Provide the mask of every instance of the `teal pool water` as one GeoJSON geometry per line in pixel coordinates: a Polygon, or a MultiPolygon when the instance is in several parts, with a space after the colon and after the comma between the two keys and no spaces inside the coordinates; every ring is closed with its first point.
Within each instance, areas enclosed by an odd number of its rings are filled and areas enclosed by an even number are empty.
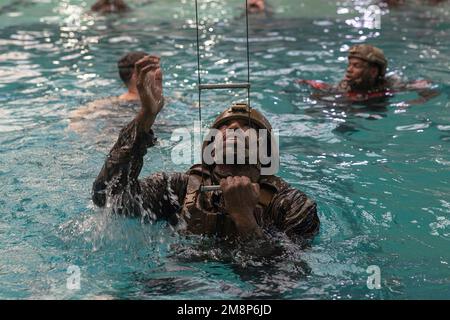
{"type": "MultiPolygon", "coordinates": [[[[91,101],[124,92],[115,68],[117,59],[128,50],[143,50],[161,55],[167,103],[155,127],[160,142],[146,157],[142,176],[155,171],[185,171],[187,166],[174,165],[170,159],[172,129],[191,126],[198,119],[194,1],[128,1],[136,10],[124,16],[100,17],[86,13],[93,1],[63,0],[0,0],[0,298],[5,299],[221,299],[244,298],[317,299],[373,299],[450,298],[450,59],[450,5],[414,6],[382,11],[381,29],[368,29],[361,25],[362,9],[370,5],[371,1],[319,1],[271,0],[274,16],[250,18],[250,33],[253,106],[263,110],[280,134],[281,169],[279,175],[315,199],[318,205],[321,228],[310,249],[301,251],[293,244],[286,243],[287,252],[280,260],[259,261],[240,252],[223,253],[220,248],[192,246],[161,223],[149,225],[136,220],[112,216],[95,208],[90,199],[91,186],[122,126],[133,117],[134,109],[113,110],[107,115],[88,120],[79,130],[70,130],[70,113],[91,101]],[[332,83],[340,79],[346,67],[346,51],[352,44],[366,41],[381,47],[389,59],[389,70],[407,79],[432,79],[440,95],[426,103],[405,108],[401,102],[416,98],[415,93],[403,93],[391,98],[385,109],[369,110],[363,106],[329,106],[311,99],[309,89],[293,83],[296,78],[319,79],[332,83]],[[381,290],[370,290],[367,286],[367,267],[377,265],[381,272],[381,290]],[[81,280],[79,289],[72,290],[67,285],[69,266],[79,266],[81,280]]],[[[209,81],[245,80],[245,21],[241,19],[242,1],[200,1],[203,32],[202,76],[209,81]]],[[[211,92],[204,96],[204,128],[231,102],[246,98],[241,92],[211,92]]]]}

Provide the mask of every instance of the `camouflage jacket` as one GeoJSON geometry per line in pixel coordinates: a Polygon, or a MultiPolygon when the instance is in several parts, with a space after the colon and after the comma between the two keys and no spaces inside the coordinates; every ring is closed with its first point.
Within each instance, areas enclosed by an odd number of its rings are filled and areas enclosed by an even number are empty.
{"type": "MultiPolygon", "coordinates": [[[[143,179],[138,179],[143,163],[143,158],[148,148],[154,145],[156,140],[152,129],[147,133],[138,130],[135,119],[121,130],[118,140],[109,153],[103,166],[93,185],[92,200],[99,207],[109,206],[116,212],[127,215],[147,217],[153,220],[158,219],[165,219],[172,225],[176,225],[180,221],[181,213],[186,197],[190,175],[186,173],[167,173],[163,172],[155,173],[143,179]]],[[[255,212],[257,222],[264,230],[274,228],[290,236],[299,237],[303,239],[311,239],[318,232],[320,223],[317,214],[316,203],[308,198],[304,193],[291,187],[280,178],[273,176],[271,180],[276,180],[274,192],[270,200],[259,212],[255,212]]],[[[208,210],[221,210],[217,206],[208,210]]]]}

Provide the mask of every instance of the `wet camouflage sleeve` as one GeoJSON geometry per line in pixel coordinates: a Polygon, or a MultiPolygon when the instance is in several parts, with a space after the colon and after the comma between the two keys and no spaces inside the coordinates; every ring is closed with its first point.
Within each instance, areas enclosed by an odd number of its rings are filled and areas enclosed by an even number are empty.
{"type": "Polygon", "coordinates": [[[180,209],[179,199],[183,199],[185,193],[188,177],[181,173],[156,173],[140,181],[138,177],[143,165],[143,157],[147,152],[147,148],[153,146],[156,140],[152,130],[147,133],[139,130],[136,121],[134,120],[121,130],[118,140],[110,151],[100,172],[93,185],[92,198],[94,203],[98,206],[103,207],[108,204],[113,211],[126,215],[147,217],[153,219],[166,219],[172,223],[176,223],[176,215],[180,209]]]}
{"type": "Polygon", "coordinates": [[[320,222],[317,213],[316,203],[308,198],[305,194],[298,190],[293,188],[287,188],[277,194],[272,201],[271,206],[272,215],[274,218],[274,224],[279,230],[285,232],[290,238],[311,239],[319,232],[320,222]]]}

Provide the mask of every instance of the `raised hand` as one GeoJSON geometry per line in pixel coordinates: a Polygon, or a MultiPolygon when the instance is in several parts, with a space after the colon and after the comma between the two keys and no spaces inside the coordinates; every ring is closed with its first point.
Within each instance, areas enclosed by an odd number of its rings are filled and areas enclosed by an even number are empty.
{"type": "Polygon", "coordinates": [[[146,128],[152,125],[156,117],[164,105],[164,101],[162,85],[162,72],[159,63],[161,58],[154,56],[147,56],[135,63],[135,71],[137,75],[137,87],[141,102],[141,108],[140,117],[145,122],[146,128]]]}

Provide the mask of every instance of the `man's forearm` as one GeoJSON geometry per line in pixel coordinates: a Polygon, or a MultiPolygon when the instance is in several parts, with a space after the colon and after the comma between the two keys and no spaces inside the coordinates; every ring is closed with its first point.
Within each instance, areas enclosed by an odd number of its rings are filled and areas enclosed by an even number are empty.
{"type": "Polygon", "coordinates": [[[150,114],[151,113],[144,111],[146,110],[141,110],[137,115],[135,118],[136,124],[137,122],[138,130],[139,130],[143,132],[149,132],[152,126],[156,119],[156,115],[150,114]]]}
{"type": "Polygon", "coordinates": [[[143,162],[143,158],[147,151],[147,148],[154,145],[154,137],[151,129],[146,130],[147,123],[141,123],[137,116],[134,120],[121,130],[119,137],[117,141],[109,153],[103,167],[93,185],[93,198],[95,205],[104,206],[106,199],[106,189],[109,188],[109,193],[114,194],[118,194],[122,192],[126,186],[132,186],[131,190],[138,192],[138,188],[137,179],[142,168],[143,162]]]}

